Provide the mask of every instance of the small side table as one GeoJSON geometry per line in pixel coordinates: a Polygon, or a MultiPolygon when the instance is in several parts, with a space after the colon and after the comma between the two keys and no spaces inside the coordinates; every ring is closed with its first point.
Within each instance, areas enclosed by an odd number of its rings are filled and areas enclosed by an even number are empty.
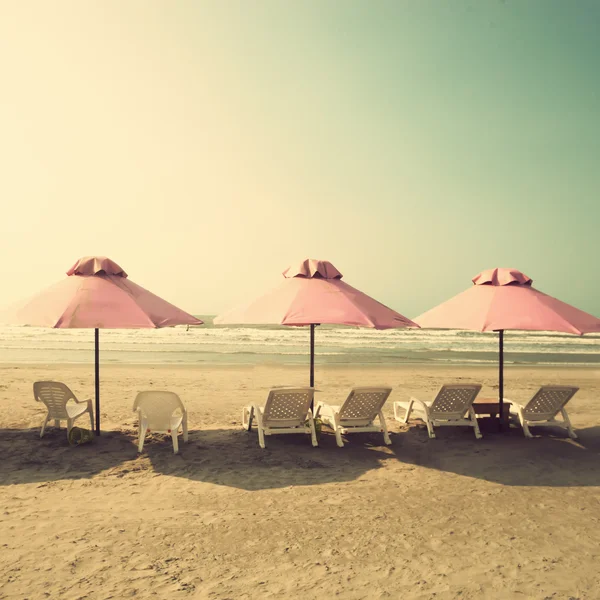
{"type": "MultiPolygon", "coordinates": [[[[474,401],[473,406],[476,415],[488,415],[491,417],[495,417],[500,413],[499,402],[497,399],[481,398],[474,401]]],[[[508,423],[510,407],[511,402],[503,401],[503,422],[508,423]]]]}

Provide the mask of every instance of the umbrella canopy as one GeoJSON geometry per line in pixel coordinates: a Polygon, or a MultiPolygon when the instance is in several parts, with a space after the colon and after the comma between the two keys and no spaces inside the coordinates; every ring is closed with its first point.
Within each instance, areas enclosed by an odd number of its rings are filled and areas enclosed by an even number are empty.
{"type": "Polygon", "coordinates": [[[99,328],[118,329],[155,328],[186,324],[201,325],[202,321],[178,308],[129,280],[126,272],[115,262],[105,257],[92,256],[79,259],[67,273],[68,277],[38,294],[23,304],[4,313],[2,321],[13,324],[57,328],[95,328],[96,396],[96,434],[100,429],[99,394],[99,328]]]}
{"type": "Polygon", "coordinates": [[[503,390],[503,330],[553,331],[581,335],[587,333],[600,332],[600,319],[548,295],[532,287],[532,279],[518,270],[501,268],[496,268],[484,271],[472,279],[473,286],[449,300],[417,317],[415,321],[423,328],[469,329],[483,332],[490,331],[499,331],[500,355],[499,392],[500,414],[502,416],[503,390]]]}
{"type": "Polygon", "coordinates": [[[383,329],[418,326],[410,320],[342,281],[342,274],[328,261],[306,259],[296,268],[290,267],[283,272],[284,279],[278,287],[247,305],[216,317],[214,324],[272,324],[294,326],[311,326],[311,366],[310,385],[314,386],[314,327],[320,324],[334,324],[367,327],[378,329],[383,329]]]}

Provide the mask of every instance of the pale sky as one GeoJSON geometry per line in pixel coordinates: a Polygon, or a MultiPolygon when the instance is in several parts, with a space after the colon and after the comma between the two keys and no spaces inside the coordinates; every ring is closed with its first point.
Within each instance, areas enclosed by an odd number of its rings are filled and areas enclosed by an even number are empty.
{"type": "Polygon", "coordinates": [[[466,288],[480,270],[498,266],[518,268],[533,278],[535,287],[600,316],[600,3],[593,0],[301,0],[237,0],[0,0],[0,249],[1,305],[7,305],[60,279],[79,256],[107,254],[129,273],[132,280],[196,315],[222,312],[277,285],[286,266],[305,257],[328,259],[345,275],[344,280],[411,318],[466,288]]]}

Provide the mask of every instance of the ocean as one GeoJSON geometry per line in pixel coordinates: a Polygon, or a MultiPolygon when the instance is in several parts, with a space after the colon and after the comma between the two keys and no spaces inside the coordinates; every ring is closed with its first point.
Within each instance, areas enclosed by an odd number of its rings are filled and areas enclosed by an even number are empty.
{"type": "MultiPolygon", "coordinates": [[[[307,364],[309,354],[309,327],[262,326],[246,327],[212,325],[212,316],[199,316],[207,323],[203,326],[134,330],[100,330],[101,363],[143,364],[230,364],[245,365],[268,364],[307,364]]],[[[324,325],[316,328],[316,364],[367,364],[437,363],[444,364],[496,364],[498,359],[498,336],[494,333],[422,329],[397,329],[380,331],[361,328],[324,325]]],[[[0,363],[92,363],[94,359],[94,335],[91,329],[49,329],[29,327],[3,326],[0,330],[0,363]]],[[[598,365],[600,361],[600,335],[575,336],[542,332],[509,332],[505,333],[505,363],[510,364],[573,365],[598,365]]]]}

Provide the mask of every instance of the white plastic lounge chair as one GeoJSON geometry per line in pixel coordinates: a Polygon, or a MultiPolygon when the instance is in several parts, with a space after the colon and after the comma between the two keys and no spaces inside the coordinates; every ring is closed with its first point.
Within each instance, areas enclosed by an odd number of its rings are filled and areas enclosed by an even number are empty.
{"type": "Polygon", "coordinates": [[[358,387],[352,389],[342,406],[334,405],[329,405],[324,402],[318,402],[314,418],[320,417],[324,423],[332,428],[335,434],[338,447],[343,447],[342,434],[361,432],[382,432],[385,445],[390,445],[391,441],[389,436],[385,419],[382,412],[382,408],[393,389],[386,387],[358,387]],[[380,425],[376,426],[373,421],[378,417],[380,425]]]}
{"type": "Polygon", "coordinates": [[[422,401],[412,396],[409,401],[394,401],[394,415],[396,420],[402,423],[407,423],[411,415],[421,419],[425,422],[430,438],[435,438],[434,426],[466,426],[473,427],[476,439],[482,439],[476,416],[472,405],[482,386],[477,384],[451,384],[442,386],[433,401],[422,401]]]}
{"type": "Polygon", "coordinates": [[[249,431],[251,430],[254,417],[256,418],[260,448],[265,448],[265,436],[274,434],[303,433],[310,434],[313,447],[318,445],[312,412],[310,406],[314,396],[314,388],[306,388],[277,388],[270,391],[264,408],[254,404],[244,407],[243,412],[243,427],[249,431]]]}
{"type": "Polygon", "coordinates": [[[40,434],[40,438],[44,436],[45,428],[49,421],[54,420],[55,427],[60,428],[60,420],[66,420],[67,424],[67,438],[72,428],[74,421],[88,412],[92,431],[94,428],[92,400],[79,401],[68,387],[64,383],[51,381],[38,381],[33,384],[33,388],[35,400],[44,403],[48,410],[47,414],[42,423],[40,434]]]}
{"type": "Polygon", "coordinates": [[[178,429],[182,427],[184,443],[188,441],[188,434],[187,411],[183,403],[177,394],[167,391],[146,391],[138,393],[134,402],[133,411],[138,413],[139,425],[138,452],[142,452],[144,444],[145,437],[148,432],[167,433],[171,435],[174,453],[179,452],[178,441],[178,429]],[[181,414],[177,414],[179,410],[181,414]]]}
{"type": "Polygon", "coordinates": [[[542,386],[525,406],[505,398],[506,401],[511,403],[510,410],[511,416],[514,420],[518,420],[522,426],[525,437],[533,438],[528,426],[548,425],[560,427],[566,429],[572,440],[577,438],[568,416],[565,406],[577,391],[579,387],[563,386],[542,386]],[[554,419],[560,411],[563,421],[554,419]]]}

